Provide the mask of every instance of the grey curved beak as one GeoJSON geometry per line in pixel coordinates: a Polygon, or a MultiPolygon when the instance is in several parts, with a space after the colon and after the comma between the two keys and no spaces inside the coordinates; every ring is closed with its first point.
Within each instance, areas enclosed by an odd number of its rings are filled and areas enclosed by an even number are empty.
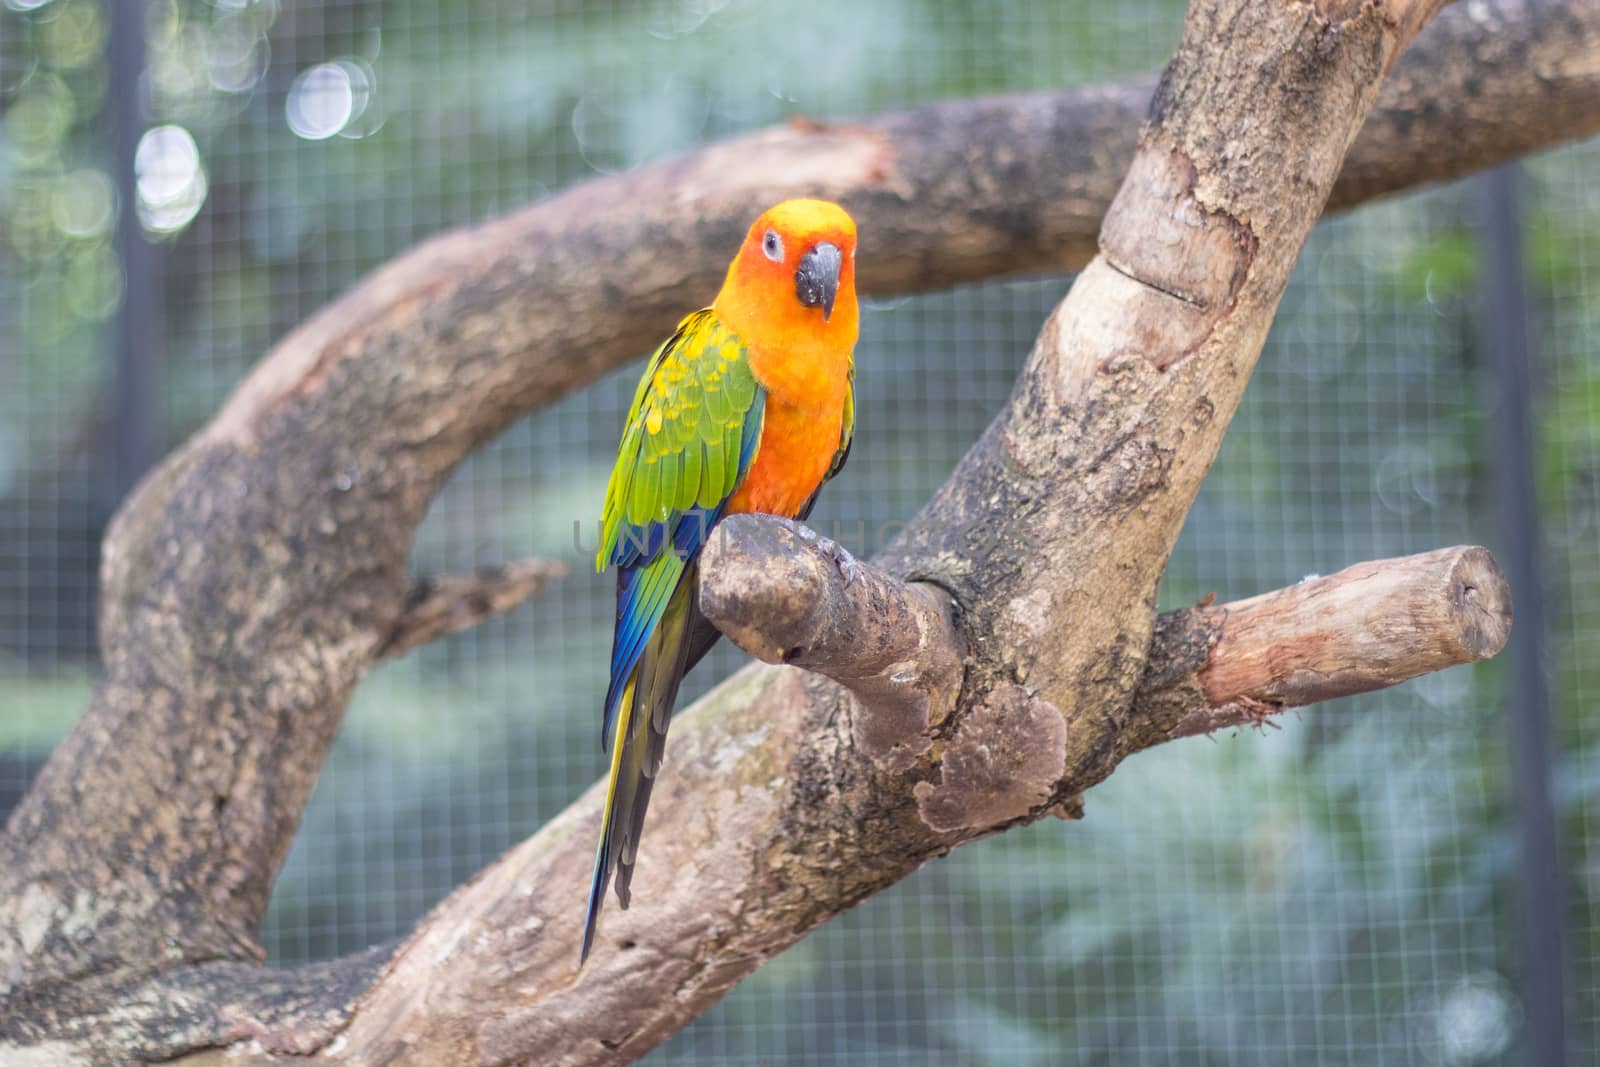
{"type": "Polygon", "coordinates": [[[831,316],[837,294],[842,258],[841,249],[829,242],[821,242],[803,255],[795,275],[795,286],[797,297],[805,307],[822,307],[824,322],[828,321],[831,316]]]}

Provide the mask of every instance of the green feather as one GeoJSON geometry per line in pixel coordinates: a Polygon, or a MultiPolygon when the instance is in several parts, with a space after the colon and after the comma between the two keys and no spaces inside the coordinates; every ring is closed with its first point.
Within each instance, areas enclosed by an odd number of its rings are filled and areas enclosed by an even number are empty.
{"type": "Polygon", "coordinates": [[[684,451],[697,437],[699,413],[699,394],[697,389],[693,405],[680,397],[678,401],[679,406],[675,411],[670,428],[677,451],[684,451]]]}
{"type": "Polygon", "coordinates": [[[628,522],[636,526],[645,525],[654,519],[655,503],[660,484],[660,462],[652,458],[645,458],[634,470],[631,484],[628,511],[628,522]]]}
{"type": "Polygon", "coordinates": [[[674,506],[681,511],[685,511],[694,505],[699,495],[701,483],[704,449],[702,444],[697,438],[682,452],[683,468],[679,483],[678,493],[674,506]]]}
{"type": "Polygon", "coordinates": [[[704,407],[713,425],[722,429],[734,421],[734,409],[731,401],[723,386],[723,381],[719,380],[714,382],[704,382],[704,407]]]}
{"type": "Polygon", "coordinates": [[[698,501],[702,507],[712,508],[728,495],[725,490],[726,478],[726,456],[724,442],[720,439],[715,443],[707,443],[705,447],[705,459],[701,489],[698,501]]]}
{"type": "Polygon", "coordinates": [[[766,398],[750,367],[746,347],[709,309],[685,317],[672,337],[654,353],[634,397],[603,507],[601,548],[596,565],[604,570],[627,527],[665,521],[670,530],[678,515],[697,505],[713,509],[735,492],[744,473],[739,466],[741,444],[747,432],[758,433],[766,398]],[[660,421],[650,433],[652,411],[660,421]]]}
{"type": "Polygon", "coordinates": [[[743,411],[748,409],[753,401],[756,385],[754,375],[748,360],[741,358],[726,364],[724,392],[732,406],[737,410],[743,411]]]}
{"type": "Polygon", "coordinates": [[[668,453],[659,460],[660,474],[660,484],[655,513],[652,517],[655,521],[665,521],[676,508],[679,484],[679,455],[675,453],[668,453]]]}
{"type": "Polygon", "coordinates": [[[666,444],[663,440],[663,436],[660,432],[653,434],[647,432],[642,435],[643,455],[648,459],[657,459],[664,453],[666,444]]]}
{"type": "Polygon", "coordinates": [[[707,407],[702,403],[696,420],[697,426],[696,435],[700,441],[707,444],[721,441],[722,425],[715,421],[707,407]]]}
{"type": "Polygon", "coordinates": [[[731,422],[725,429],[723,447],[724,455],[728,457],[724,472],[723,497],[732,496],[741,473],[737,468],[737,459],[741,451],[742,435],[742,426],[731,422]]]}

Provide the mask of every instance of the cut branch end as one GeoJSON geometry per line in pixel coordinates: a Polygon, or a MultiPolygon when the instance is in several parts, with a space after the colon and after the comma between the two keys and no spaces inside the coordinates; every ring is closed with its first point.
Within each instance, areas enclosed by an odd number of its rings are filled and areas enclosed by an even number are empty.
{"type": "Polygon", "coordinates": [[[965,648],[953,622],[949,597],[934,586],[902,581],[870,565],[851,559],[840,547],[798,523],[766,516],[742,515],[727,518],[714,529],[703,552],[700,597],[701,612],[738,646],[763,661],[803,667],[842,683],[862,704],[854,724],[855,743],[882,768],[904,771],[932,746],[927,733],[953,710],[961,686],[965,648]]]}
{"type": "Polygon", "coordinates": [[[1224,605],[1207,605],[1163,615],[1157,625],[1147,671],[1135,702],[1136,719],[1145,720],[1124,739],[1123,751],[1130,752],[1164,740],[1262,720],[1276,711],[1389,687],[1430,672],[1492,657],[1506,645],[1513,620],[1508,581],[1487,548],[1457,545],[1418,555],[1360,563],[1328,576],[1314,576],[1281,590],[1224,605]]]}

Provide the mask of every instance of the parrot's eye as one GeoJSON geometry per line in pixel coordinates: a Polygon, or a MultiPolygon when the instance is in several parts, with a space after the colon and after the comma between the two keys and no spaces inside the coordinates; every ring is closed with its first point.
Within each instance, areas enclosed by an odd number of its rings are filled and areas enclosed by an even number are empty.
{"type": "Polygon", "coordinates": [[[774,230],[767,230],[764,236],[762,244],[763,251],[767,258],[776,263],[782,262],[784,257],[782,241],[774,230]]]}

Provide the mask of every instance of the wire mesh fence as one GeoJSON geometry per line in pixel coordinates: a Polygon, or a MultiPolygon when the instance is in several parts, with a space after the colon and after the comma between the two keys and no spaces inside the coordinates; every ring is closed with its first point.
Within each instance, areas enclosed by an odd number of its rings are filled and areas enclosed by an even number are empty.
{"type": "MultiPolygon", "coordinates": [[[[151,294],[161,337],[152,422],[169,448],[202,424],[273,341],[386,258],[443,228],[489,217],[577,181],[794,115],[847,116],[968,94],[1069,86],[1155,70],[1177,42],[1183,5],[1165,0],[1069,5],[814,0],[801,15],[772,3],[177,0],[147,6],[136,204],[116,203],[105,55],[111,8],[98,0],[0,0],[0,805],[15,799],[83,706],[95,676],[93,605],[97,542],[116,504],[114,332],[125,294],[151,294]],[[135,210],[159,249],[151,276],[124,277],[113,243],[118,210],[135,210]]],[[[1518,877],[1506,670],[1498,661],[1319,707],[1272,730],[1191,741],[1140,754],[1089,795],[1084,822],[1040,824],[966,847],[844,916],[761,971],[651,1059],[655,1063],[1505,1064],[1526,1062],[1513,909],[1518,877]]],[[[327,958],[397,935],[454,886],[565,807],[603,771],[596,736],[611,622],[610,586],[574,552],[573,521],[592,522],[638,368],[633,366],[522,422],[464,465],[435,504],[416,544],[419,571],[459,570],[535,553],[574,561],[573,575],[515,613],[380,668],[359,691],[279,881],[263,938],[274,962],[327,958]]],[[[1163,607],[1247,595],[1360,560],[1499,537],[1488,357],[1474,329],[1483,247],[1473,190],[1463,184],[1381,202],[1319,227],[1304,253],[1251,387],[1180,541],[1162,592],[1163,607]]],[[[1600,145],[1552,152],[1526,166],[1523,235],[1539,353],[1537,484],[1551,620],[1545,656],[1558,730],[1551,780],[1564,843],[1568,916],[1570,1037],[1582,1056],[1600,1046],[1600,724],[1600,411],[1600,145]]],[[[1064,277],[867,303],[859,352],[859,432],[848,470],[823,496],[816,522],[869,530],[910,517],[999,408],[1064,277]]],[[[685,703],[739,661],[722,648],[690,678],[685,703]]]]}

